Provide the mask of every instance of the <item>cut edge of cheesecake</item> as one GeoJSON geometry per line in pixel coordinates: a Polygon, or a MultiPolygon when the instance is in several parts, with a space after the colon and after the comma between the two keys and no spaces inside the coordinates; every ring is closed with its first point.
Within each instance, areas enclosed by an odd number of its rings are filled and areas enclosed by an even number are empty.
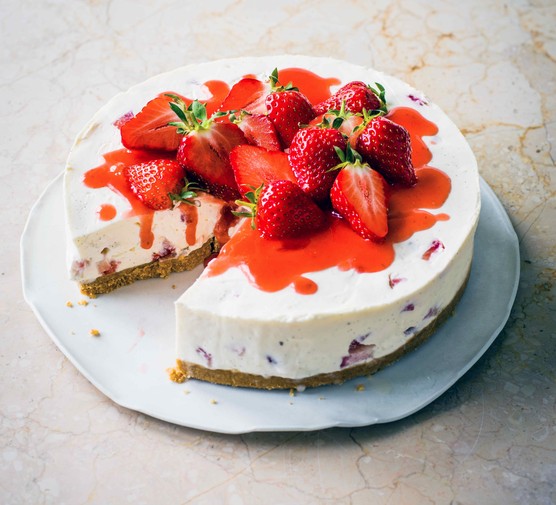
{"type": "Polygon", "coordinates": [[[125,286],[130,285],[138,281],[155,278],[167,278],[171,273],[191,270],[199,265],[213,254],[217,253],[220,248],[219,244],[213,236],[201,246],[187,254],[180,255],[179,257],[159,260],[128,268],[127,269],[100,277],[89,283],[80,283],[80,289],[81,293],[91,298],[95,298],[100,295],[108,293],[125,286]]]}

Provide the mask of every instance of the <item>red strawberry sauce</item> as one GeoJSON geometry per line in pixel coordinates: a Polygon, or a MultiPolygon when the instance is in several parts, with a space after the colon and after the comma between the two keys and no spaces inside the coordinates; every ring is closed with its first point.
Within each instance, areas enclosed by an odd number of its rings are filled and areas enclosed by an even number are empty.
{"type": "Polygon", "coordinates": [[[340,80],[336,78],[324,78],[304,69],[298,68],[279,69],[278,77],[281,84],[285,85],[291,82],[298,88],[300,92],[304,94],[312,104],[316,104],[330,97],[331,96],[330,87],[336,85],[340,84],[340,80]]]}
{"type": "MultiPolygon", "coordinates": [[[[389,112],[388,118],[405,127],[410,133],[418,183],[412,188],[391,188],[389,199],[389,232],[384,242],[378,243],[362,239],[341,218],[330,215],[330,225],[325,231],[306,238],[291,240],[271,240],[261,238],[246,220],[230,241],[225,245],[218,257],[208,264],[208,276],[218,275],[233,267],[241,268],[253,284],[262,290],[272,292],[292,285],[299,294],[314,294],[318,289],[317,283],[305,277],[306,273],[318,271],[331,267],[368,273],[384,270],[394,261],[394,244],[406,240],[416,232],[430,228],[438,221],[450,219],[447,214],[434,214],[423,209],[436,209],[442,206],[451,191],[451,180],[443,171],[426,165],[433,157],[421,137],[435,135],[438,131],[437,126],[423,117],[417,110],[406,107],[396,107],[389,112]]],[[[132,209],[129,214],[139,216],[141,246],[148,249],[152,246],[153,236],[151,229],[154,211],[143,205],[130,190],[123,175],[123,167],[157,158],[174,157],[171,153],[152,153],[120,149],[103,155],[106,162],[84,174],[84,184],[91,188],[109,187],[129,200],[132,209]]],[[[331,96],[330,87],[341,82],[335,78],[323,78],[304,69],[291,68],[279,71],[280,82],[286,84],[291,81],[314,104],[331,96]]],[[[209,114],[217,109],[229,90],[228,85],[220,81],[209,81],[205,84],[213,96],[207,103],[209,114]]],[[[195,241],[196,209],[182,209],[187,226],[186,235],[188,244],[195,241]]],[[[112,210],[99,210],[99,219],[113,219],[112,210]]]]}
{"type": "MultiPolygon", "coordinates": [[[[271,292],[280,290],[290,285],[300,294],[314,294],[318,289],[317,284],[303,274],[334,267],[368,273],[384,270],[395,260],[394,244],[408,239],[416,232],[430,228],[438,221],[450,219],[446,214],[433,214],[424,209],[437,209],[443,205],[451,190],[451,179],[442,171],[426,165],[433,156],[421,137],[435,135],[439,132],[437,126],[423,117],[417,110],[407,107],[398,107],[391,110],[387,117],[408,129],[412,143],[412,159],[419,182],[412,188],[392,188],[389,197],[389,233],[381,244],[365,240],[355,233],[342,218],[330,216],[330,226],[325,231],[307,238],[292,240],[271,240],[262,238],[246,221],[236,233],[231,241],[226,244],[217,258],[208,265],[208,276],[218,275],[233,267],[241,268],[253,284],[263,291],[271,292]]],[[[300,69],[289,69],[279,73],[280,82],[286,83],[291,81],[315,104],[330,96],[329,87],[340,82],[336,79],[325,79],[300,69]]]]}
{"type": "Polygon", "coordinates": [[[97,210],[97,214],[100,220],[103,221],[108,221],[112,220],[116,216],[117,212],[115,207],[113,205],[109,204],[102,204],[97,210]]]}
{"type": "Polygon", "coordinates": [[[365,240],[355,233],[342,218],[330,216],[330,226],[325,231],[307,238],[287,240],[272,240],[261,238],[258,232],[252,229],[249,222],[245,222],[223,249],[218,257],[207,266],[209,276],[219,275],[234,266],[244,270],[248,277],[259,289],[271,292],[280,290],[292,284],[299,294],[311,294],[317,292],[318,286],[303,274],[336,267],[343,271],[353,269],[361,274],[385,270],[394,260],[394,244],[406,240],[416,232],[432,227],[438,221],[450,218],[445,214],[435,215],[421,208],[432,209],[440,207],[446,199],[451,189],[450,179],[441,170],[426,166],[417,169],[418,184],[413,188],[393,189],[390,199],[389,232],[385,240],[380,243],[365,240]]]}

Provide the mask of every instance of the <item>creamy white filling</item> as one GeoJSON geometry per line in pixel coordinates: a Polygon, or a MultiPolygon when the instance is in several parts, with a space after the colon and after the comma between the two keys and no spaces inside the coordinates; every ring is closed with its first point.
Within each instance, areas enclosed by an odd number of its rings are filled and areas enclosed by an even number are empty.
{"type": "MultiPolygon", "coordinates": [[[[315,295],[299,295],[291,286],[274,293],[261,291],[250,283],[244,272],[235,267],[214,278],[203,275],[176,302],[177,333],[176,338],[177,356],[181,359],[214,369],[235,370],[265,376],[275,375],[298,379],[321,373],[331,372],[389,354],[422,329],[449,303],[464,281],[471,262],[473,239],[480,208],[479,178],[475,158],[459,130],[437,106],[428,102],[425,96],[401,81],[373,70],[331,59],[296,56],[278,56],[262,58],[240,58],[184,67],[153,78],[116,97],[101,109],[79,137],[69,156],[65,190],[70,258],[102,260],[102,250],[107,246],[123,265],[142,264],[146,258],[132,229],[138,225],[122,218],[129,209],[127,202],[110,190],[85,188],[82,181],[85,171],[102,163],[102,154],[121,147],[118,130],[111,123],[127,112],[138,112],[146,102],[161,92],[172,90],[194,98],[207,98],[207,91],[202,82],[220,79],[232,84],[248,73],[264,78],[275,68],[301,67],[324,77],[336,77],[344,84],[354,79],[386,86],[388,107],[410,106],[439,127],[438,135],[424,138],[433,155],[430,165],[446,172],[452,180],[452,190],[444,205],[431,213],[447,213],[451,218],[414,235],[408,240],[395,246],[396,259],[386,270],[371,274],[360,274],[335,268],[307,274],[320,287],[315,295]],[[94,216],[99,204],[114,203],[120,217],[108,225],[94,216]],[[421,257],[434,241],[442,241],[443,249],[426,261],[421,257]],[[388,284],[391,277],[405,279],[393,287],[388,284]]],[[[184,231],[172,224],[175,219],[171,212],[156,213],[155,242],[159,248],[172,227],[178,236],[184,231]]]]}
{"type": "Polygon", "coordinates": [[[70,245],[67,258],[72,279],[82,283],[88,283],[103,275],[121,271],[128,268],[158,260],[162,261],[188,254],[197,249],[214,236],[213,230],[220,217],[223,202],[201,192],[197,198],[198,206],[194,211],[198,216],[195,224],[185,222],[185,214],[178,208],[154,213],[152,224],[146,228],[153,234],[153,243],[148,247],[142,247],[139,238],[142,216],[132,216],[108,221],[106,226],[86,235],[76,237],[70,245]],[[191,235],[186,237],[189,226],[191,235]]]}

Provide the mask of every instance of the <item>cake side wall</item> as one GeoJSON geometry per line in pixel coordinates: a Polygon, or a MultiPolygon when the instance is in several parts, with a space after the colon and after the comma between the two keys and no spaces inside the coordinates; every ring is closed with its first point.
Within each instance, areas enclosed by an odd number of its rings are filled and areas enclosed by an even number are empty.
{"type": "Polygon", "coordinates": [[[182,303],[176,303],[177,336],[176,351],[178,359],[207,368],[232,371],[239,370],[245,373],[264,376],[277,376],[294,379],[301,379],[323,373],[331,373],[383,357],[403,346],[431,323],[453,299],[467,279],[473,253],[473,234],[469,234],[465,243],[442,273],[413,295],[381,307],[372,307],[367,310],[326,317],[319,317],[285,324],[256,321],[251,319],[216,316],[212,313],[190,309],[182,303]]]}

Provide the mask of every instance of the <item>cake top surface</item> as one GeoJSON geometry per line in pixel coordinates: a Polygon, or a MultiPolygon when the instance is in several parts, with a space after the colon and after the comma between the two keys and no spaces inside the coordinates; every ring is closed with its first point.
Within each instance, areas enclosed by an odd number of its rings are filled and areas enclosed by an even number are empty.
{"type": "Polygon", "coordinates": [[[185,293],[182,298],[194,306],[199,294],[219,291],[235,294],[219,307],[215,299],[217,312],[241,314],[243,303],[254,303],[264,309],[270,302],[283,304],[286,319],[317,313],[325,306],[328,312],[341,309],[359,310],[363,300],[380,293],[381,303],[389,303],[427,283],[445,268],[475,228],[480,207],[479,178],[475,159],[463,136],[449,118],[420,92],[399,80],[371,69],[332,59],[300,56],[273,56],[230,59],[185,66],[147,80],[110,100],[92,119],[79,135],[69,155],[65,180],[65,192],[68,229],[73,239],[102,229],[107,224],[97,218],[98,205],[111,204],[120,217],[131,211],[128,201],[109,188],[90,188],[83,184],[83,178],[88,171],[104,162],[103,154],[122,148],[119,130],[115,124],[122,117],[136,113],[150,100],[161,93],[172,91],[192,99],[207,100],[213,95],[223,92],[247,74],[265,80],[275,69],[303,69],[317,75],[320,87],[331,93],[347,82],[357,80],[372,84],[379,82],[386,90],[387,105],[391,113],[401,108],[409,109],[422,119],[435,125],[439,132],[421,136],[432,157],[422,173],[437,169],[449,179],[450,187],[445,201],[439,208],[425,209],[432,216],[441,216],[432,227],[415,233],[406,240],[393,244],[395,256],[389,267],[377,272],[360,274],[355,269],[339,270],[336,265],[303,275],[318,285],[318,297],[296,293],[294,286],[271,292],[244,281],[249,275],[244,268],[227,268],[218,275],[211,275],[218,265],[209,268],[196,288],[196,295],[185,293]]]}

